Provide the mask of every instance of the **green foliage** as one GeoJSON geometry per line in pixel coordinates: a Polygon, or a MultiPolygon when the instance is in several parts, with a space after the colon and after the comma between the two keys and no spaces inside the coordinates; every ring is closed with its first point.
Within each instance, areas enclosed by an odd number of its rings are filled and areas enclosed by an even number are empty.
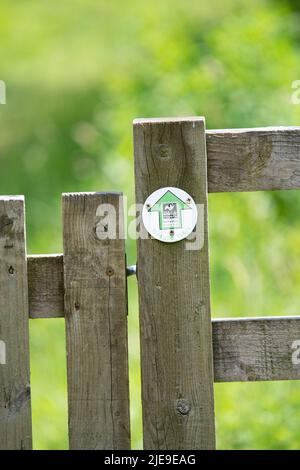
{"type": "MultiPolygon", "coordinates": [[[[291,82],[300,78],[298,34],[294,14],[290,13],[288,3],[263,0],[212,0],[208,2],[181,0],[124,1],[82,0],[66,1],[2,0],[0,8],[1,77],[7,83],[7,106],[0,106],[0,182],[2,194],[22,193],[26,196],[29,252],[36,253],[61,251],[60,194],[67,191],[122,190],[133,202],[132,118],[139,117],[177,115],[205,115],[209,128],[297,125],[300,114],[300,107],[291,104],[291,82]]],[[[210,196],[210,221],[212,288],[213,316],[298,314],[296,294],[300,279],[298,264],[300,251],[299,192],[288,193],[222,194],[210,196]]],[[[215,386],[219,448],[295,448],[299,446],[300,432],[297,423],[300,414],[299,383],[225,384],[215,386]]],[[[66,416],[66,389],[63,321],[35,321],[31,325],[31,335],[34,438],[36,448],[67,448],[66,416]]],[[[135,281],[130,279],[130,309],[129,322],[133,441],[135,447],[141,447],[141,431],[138,320],[135,281]]],[[[129,263],[135,263],[135,245],[128,241],[129,263]]]]}

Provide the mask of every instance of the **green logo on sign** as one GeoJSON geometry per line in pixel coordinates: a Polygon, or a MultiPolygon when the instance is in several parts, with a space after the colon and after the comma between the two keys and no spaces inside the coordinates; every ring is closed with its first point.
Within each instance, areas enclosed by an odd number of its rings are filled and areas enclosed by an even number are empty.
{"type": "Polygon", "coordinates": [[[183,201],[175,195],[169,190],[168,190],[153,206],[149,208],[148,212],[159,212],[159,222],[160,230],[169,229],[178,229],[182,228],[182,217],[181,210],[191,209],[188,204],[183,201]]]}

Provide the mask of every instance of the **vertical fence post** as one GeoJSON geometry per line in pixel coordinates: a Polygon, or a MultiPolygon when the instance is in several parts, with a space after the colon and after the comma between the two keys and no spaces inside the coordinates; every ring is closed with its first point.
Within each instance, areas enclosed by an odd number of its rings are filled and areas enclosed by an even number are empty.
{"type": "Polygon", "coordinates": [[[130,449],[130,441],[128,367],[127,338],[127,311],[125,255],[124,240],[119,236],[123,220],[123,209],[121,194],[81,193],[76,194],[63,194],[64,266],[68,385],[69,425],[70,449],[130,449]]]}
{"type": "Polygon", "coordinates": [[[204,243],[200,250],[186,250],[185,240],[170,244],[151,239],[138,239],[138,274],[141,336],[142,388],[144,444],[145,449],[213,449],[215,444],[212,345],[210,307],[210,290],[207,215],[207,174],[205,124],[204,118],[186,118],[182,119],[144,119],[134,121],[135,174],[136,178],[136,202],[141,205],[153,191],[166,186],[178,187],[189,193],[204,210],[203,217],[199,217],[197,230],[203,231],[204,243]]]}
{"type": "Polygon", "coordinates": [[[31,449],[32,443],[29,356],[29,320],[25,230],[24,197],[0,197],[0,335],[1,347],[0,370],[0,450],[8,450],[31,449]]]}

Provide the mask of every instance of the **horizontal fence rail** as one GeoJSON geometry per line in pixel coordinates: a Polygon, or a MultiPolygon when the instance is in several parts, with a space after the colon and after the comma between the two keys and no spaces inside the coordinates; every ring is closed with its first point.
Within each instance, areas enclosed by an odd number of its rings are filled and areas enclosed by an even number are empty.
{"type": "MultiPolygon", "coordinates": [[[[214,358],[214,382],[289,380],[300,380],[300,365],[292,362],[296,341],[300,341],[300,317],[280,316],[272,316],[270,317],[236,318],[226,319],[213,319],[212,323],[214,358]]],[[[64,317],[62,268],[63,264],[63,255],[50,256],[27,256],[28,268],[29,304],[32,308],[29,313],[31,318],[51,318],[64,317]],[[55,283],[43,281],[44,268],[48,273],[48,279],[55,279],[55,283]],[[40,306],[40,312],[35,306],[40,306]]]]}
{"type": "Polygon", "coordinates": [[[300,189],[300,127],[268,127],[270,128],[244,129],[212,130],[206,131],[208,172],[208,192],[227,192],[269,190],[300,189]]]}
{"type": "Polygon", "coordinates": [[[43,318],[64,317],[64,277],[63,255],[47,255],[45,256],[28,256],[27,259],[28,283],[29,297],[29,314],[30,318],[43,318]]]}
{"type": "Polygon", "coordinates": [[[254,381],[295,380],[300,379],[300,317],[265,317],[263,318],[242,318],[217,320],[213,321],[214,372],[215,382],[254,381]]]}

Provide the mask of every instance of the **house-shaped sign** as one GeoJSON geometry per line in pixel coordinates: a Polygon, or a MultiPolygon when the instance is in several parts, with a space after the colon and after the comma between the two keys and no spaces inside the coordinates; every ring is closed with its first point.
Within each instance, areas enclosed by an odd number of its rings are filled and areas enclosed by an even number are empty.
{"type": "Polygon", "coordinates": [[[192,197],[182,189],[173,187],[165,187],[157,190],[151,194],[144,203],[142,216],[145,228],[152,237],[164,242],[170,243],[179,241],[185,238],[192,232],[196,225],[198,212],[197,207],[192,197]]]}
{"type": "Polygon", "coordinates": [[[159,212],[159,226],[160,230],[173,229],[182,229],[182,210],[191,210],[191,207],[178,197],[169,190],[168,189],[153,206],[149,208],[149,212],[159,212]]]}

